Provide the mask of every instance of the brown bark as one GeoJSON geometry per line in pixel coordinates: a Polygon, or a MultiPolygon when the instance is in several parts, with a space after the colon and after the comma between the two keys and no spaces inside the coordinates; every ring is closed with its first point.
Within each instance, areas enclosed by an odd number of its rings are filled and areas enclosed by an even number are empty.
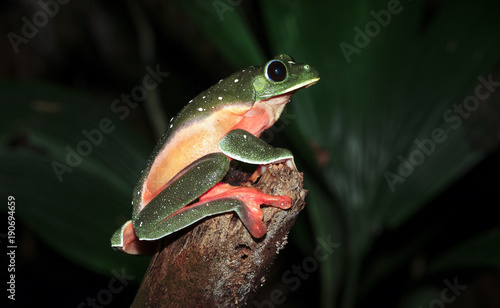
{"type": "Polygon", "coordinates": [[[271,165],[254,186],[271,195],[289,195],[294,202],[290,209],[284,210],[271,207],[264,207],[264,223],[267,227],[267,234],[261,239],[254,239],[242,224],[237,215],[232,213],[216,216],[203,221],[164,239],[158,252],[154,255],[132,306],[139,307],[242,307],[259,289],[264,284],[266,275],[278,253],[287,244],[287,236],[298,214],[304,208],[306,191],[302,187],[303,175],[290,169],[285,165],[271,165]]]}

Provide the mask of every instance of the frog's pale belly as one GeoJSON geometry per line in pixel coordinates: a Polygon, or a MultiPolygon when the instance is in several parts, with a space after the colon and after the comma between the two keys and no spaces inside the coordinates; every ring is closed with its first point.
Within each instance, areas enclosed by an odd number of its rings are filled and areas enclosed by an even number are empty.
{"type": "Polygon", "coordinates": [[[165,148],[161,150],[158,156],[156,157],[149,174],[144,184],[142,203],[144,205],[154,198],[168,182],[184,168],[199,158],[211,153],[220,152],[218,148],[218,141],[224,137],[231,128],[241,120],[242,116],[234,116],[226,119],[223,123],[219,122],[220,114],[215,114],[201,122],[195,122],[191,124],[184,129],[175,133],[169,140],[165,148]]]}

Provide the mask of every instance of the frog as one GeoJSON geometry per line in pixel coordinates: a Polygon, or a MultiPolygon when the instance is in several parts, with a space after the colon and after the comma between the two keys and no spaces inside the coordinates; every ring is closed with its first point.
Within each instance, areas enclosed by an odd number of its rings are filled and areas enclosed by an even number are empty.
{"type": "Polygon", "coordinates": [[[132,218],[115,231],[111,238],[111,245],[114,249],[133,255],[152,254],[155,241],[194,224],[199,221],[212,216],[232,212],[236,213],[253,238],[260,239],[268,232],[263,222],[262,204],[286,210],[292,206],[291,197],[285,195],[277,196],[266,194],[256,187],[236,186],[223,182],[233,160],[258,166],[249,179],[255,181],[272,164],[284,163],[293,170],[297,170],[292,153],[287,149],[273,147],[258,137],[277,121],[293,94],[316,83],[320,79],[317,70],[308,63],[296,63],[293,58],[285,54],[279,54],[262,65],[252,66],[228,76],[195,97],[168,123],[168,127],[157,143],[133,191],[132,206],[132,218]]]}

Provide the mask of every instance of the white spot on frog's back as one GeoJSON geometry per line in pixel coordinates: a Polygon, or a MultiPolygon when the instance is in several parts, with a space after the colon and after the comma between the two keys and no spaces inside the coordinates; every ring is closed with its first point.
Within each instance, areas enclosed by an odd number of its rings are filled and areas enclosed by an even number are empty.
{"type": "Polygon", "coordinates": [[[236,84],[239,80],[240,79],[235,79],[234,81],[236,84]]]}
{"type": "Polygon", "coordinates": [[[204,111],[204,109],[200,107],[199,106],[198,111],[204,111]]]}
{"type": "Polygon", "coordinates": [[[217,98],[220,100],[224,99],[220,96],[217,98]]]}

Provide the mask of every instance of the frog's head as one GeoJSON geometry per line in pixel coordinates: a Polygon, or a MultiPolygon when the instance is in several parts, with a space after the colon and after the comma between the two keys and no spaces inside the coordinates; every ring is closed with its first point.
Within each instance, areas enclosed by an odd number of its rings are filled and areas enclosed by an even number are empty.
{"type": "Polygon", "coordinates": [[[269,99],[273,97],[280,96],[286,94],[293,94],[296,90],[307,87],[315,83],[319,80],[319,74],[313,67],[308,64],[302,63],[300,64],[295,62],[292,57],[284,54],[280,54],[273,59],[269,61],[264,65],[260,67],[260,72],[257,73],[252,82],[252,85],[256,95],[256,101],[269,99]]]}
{"type": "Polygon", "coordinates": [[[308,64],[302,63],[295,63],[292,57],[284,54],[280,54],[265,64],[257,67],[253,72],[254,76],[250,81],[254,96],[254,107],[266,110],[268,115],[269,123],[262,129],[266,129],[278,120],[287,102],[289,102],[290,98],[297,90],[311,86],[319,80],[319,74],[313,67],[308,64]]]}

